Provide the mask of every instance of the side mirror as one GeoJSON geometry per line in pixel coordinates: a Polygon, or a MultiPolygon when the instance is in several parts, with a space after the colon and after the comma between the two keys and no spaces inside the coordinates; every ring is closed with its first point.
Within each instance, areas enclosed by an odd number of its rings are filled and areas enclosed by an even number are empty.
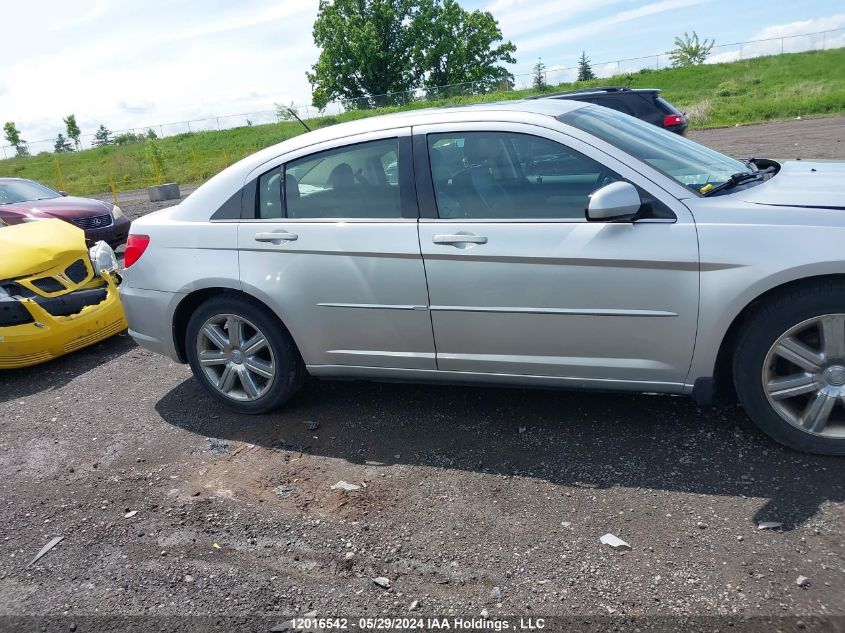
{"type": "Polygon", "coordinates": [[[58,192],[62,197],[66,197],[68,196],[68,192],[63,190],[58,191],[58,192]]]}
{"type": "Polygon", "coordinates": [[[632,221],[636,219],[642,204],[639,194],[635,186],[630,183],[621,181],[609,184],[599,189],[591,194],[585,214],[588,221],[599,222],[611,222],[632,221]]]}

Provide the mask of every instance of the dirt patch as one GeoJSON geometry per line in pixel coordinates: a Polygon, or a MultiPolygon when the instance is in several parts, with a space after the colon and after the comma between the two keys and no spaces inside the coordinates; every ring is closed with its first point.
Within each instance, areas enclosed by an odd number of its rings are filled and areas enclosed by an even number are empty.
{"type": "Polygon", "coordinates": [[[687,137],[723,153],[739,158],[810,159],[822,159],[845,160],[845,117],[830,117],[783,121],[764,124],[688,132],[687,137]]]}
{"type": "Polygon", "coordinates": [[[489,614],[760,615],[845,614],[840,588],[845,580],[845,464],[842,460],[802,455],[781,448],[752,428],[740,408],[699,409],[686,398],[512,390],[314,382],[282,412],[247,418],[226,412],[202,391],[185,367],[153,355],[119,337],[41,368],[0,374],[0,449],[17,458],[3,462],[0,538],[4,544],[0,574],[0,603],[5,614],[252,614],[284,617],[316,610],[322,614],[405,614],[414,599],[424,614],[489,614]],[[632,544],[631,552],[616,552],[598,541],[608,531],[632,544]],[[58,534],[66,539],[30,569],[26,564],[45,543],[58,534]],[[362,487],[349,493],[330,489],[340,479],[362,487]],[[783,522],[779,530],[758,530],[757,521],[783,522]],[[377,575],[391,579],[390,591],[373,584],[377,575]],[[492,587],[500,587],[502,599],[490,602],[492,587]],[[316,432],[306,429],[307,419],[321,423],[316,432]],[[799,574],[811,579],[804,588],[795,584],[799,574]]]}

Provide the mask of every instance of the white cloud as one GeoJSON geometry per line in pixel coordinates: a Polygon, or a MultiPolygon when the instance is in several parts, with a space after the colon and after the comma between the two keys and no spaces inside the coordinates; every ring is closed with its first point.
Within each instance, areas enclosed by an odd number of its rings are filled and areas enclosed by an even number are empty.
{"type": "MultiPolygon", "coordinates": [[[[625,0],[593,0],[589,2],[578,1],[544,0],[496,0],[485,8],[491,12],[498,21],[505,37],[513,39],[517,36],[537,30],[547,30],[557,24],[564,22],[569,22],[581,15],[595,11],[599,11],[605,7],[620,3],[625,0]]],[[[518,49],[522,48],[517,41],[518,49]]]]}
{"type": "Polygon", "coordinates": [[[845,46],[845,13],[808,20],[796,21],[779,25],[770,25],[758,31],[747,39],[748,44],[728,44],[717,46],[705,63],[722,63],[761,56],[845,46]],[[833,31],[839,29],[836,33],[821,34],[825,31],[833,31]]]}
{"type": "Polygon", "coordinates": [[[588,36],[609,30],[622,24],[650,16],[705,3],[710,0],[659,0],[659,1],[644,5],[634,9],[629,9],[585,23],[557,31],[552,30],[520,42],[518,47],[522,52],[539,50],[548,47],[582,39],[588,36]]]}
{"type": "MultiPolygon", "coordinates": [[[[319,56],[310,34],[317,11],[317,1],[244,0],[233,4],[211,0],[185,0],[176,4],[165,0],[112,4],[82,0],[70,5],[62,0],[44,0],[38,10],[27,8],[16,14],[17,28],[0,37],[0,58],[4,59],[2,78],[6,91],[0,91],[0,111],[5,120],[15,120],[25,139],[31,142],[54,138],[63,127],[62,116],[75,112],[85,135],[102,123],[112,130],[144,128],[149,125],[229,114],[271,110],[274,102],[310,103],[310,89],[304,72],[319,56]],[[33,47],[32,32],[50,32],[33,47]]],[[[30,147],[35,152],[52,149],[52,142],[30,147]]]]}
{"type": "Polygon", "coordinates": [[[777,38],[838,29],[845,27],[845,13],[830,16],[793,22],[781,25],[767,26],[750,39],[754,40],[758,39],[777,38]]]}

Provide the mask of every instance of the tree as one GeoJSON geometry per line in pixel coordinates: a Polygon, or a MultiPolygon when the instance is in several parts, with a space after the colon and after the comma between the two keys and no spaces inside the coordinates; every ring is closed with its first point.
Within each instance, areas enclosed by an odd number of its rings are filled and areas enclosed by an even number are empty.
{"type": "Polygon", "coordinates": [[[74,114],[70,114],[62,120],[64,121],[66,127],[67,137],[73,140],[76,150],[79,150],[81,131],[78,125],[74,114]]]}
{"type": "Polygon", "coordinates": [[[73,152],[73,147],[70,142],[63,134],[59,133],[56,139],[54,146],[54,152],[56,153],[73,152]]]}
{"type": "Polygon", "coordinates": [[[578,74],[577,81],[585,81],[595,79],[596,77],[591,67],[590,60],[586,55],[586,51],[582,51],[582,55],[579,59],[578,68],[578,74]]]}
{"type": "Polygon", "coordinates": [[[21,138],[20,133],[13,122],[5,122],[3,129],[6,140],[15,148],[17,156],[22,157],[29,156],[29,150],[26,144],[26,141],[21,138]]]}
{"type": "Polygon", "coordinates": [[[707,59],[716,41],[705,39],[699,42],[699,37],[694,30],[691,37],[686,31],[682,37],[675,37],[674,42],[675,48],[669,54],[673,66],[678,67],[689,67],[701,64],[707,59]]]}
{"type": "Polygon", "coordinates": [[[478,89],[485,91],[512,80],[511,74],[499,62],[513,63],[515,47],[511,42],[504,42],[497,22],[489,12],[464,10],[455,0],[320,0],[319,11],[313,30],[314,42],[322,51],[307,77],[312,86],[312,104],[321,110],[332,100],[341,99],[361,107],[382,106],[400,102],[403,94],[419,84],[431,89],[442,85],[472,83],[478,89]],[[478,88],[480,82],[490,83],[478,88]]]}
{"type": "Polygon", "coordinates": [[[513,81],[513,76],[501,63],[514,63],[516,47],[511,41],[504,41],[498,23],[490,12],[477,10],[471,12],[464,9],[454,0],[424,0],[419,3],[419,11],[411,25],[414,46],[412,55],[413,75],[431,93],[484,93],[498,88],[502,81],[513,81]],[[450,87],[443,90],[436,90],[440,87],[450,87]]]}
{"type": "Polygon", "coordinates": [[[112,144],[111,133],[105,126],[101,124],[96,132],[95,131],[94,138],[92,144],[95,147],[100,147],[106,145],[112,144]]]}
{"type": "Polygon", "coordinates": [[[540,57],[533,68],[533,88],[537,90],[544,90],[547,88],[546,75],[546,68],[540,57]]]}
{"type": "MultiPolygon", "coordinates": [[[[306,74],[312,86],[312,102],[315,107],[323,108],[331,101],[337,99],[351,100],[405,91],[411,88],[414,79],[408,53],[413,49],[412,33],[409,26],[417,12],[415,0],[320,0],[318,14],[313,27],[314,42],[321,50],[318,60],[306,74]]],[[[386,100],[379,99],[377,105],[386,100]]]]}
{"type": "Polygon", "coordinates": [[[138,143],[144,140],[143,136],[130,131],[118,134],[113,137],[113,143],[116,145],[121,146],[130,144],[134,143],[138,143]]]}
{"type": "Polygon", "coordinates": [[[295,119],[294,114],[297,110],[297,109],[292,100],[289,106],[282,104],[274,103],[276,111],[277,120],[280,122],[287,121],[291,121],[295,119]]]}

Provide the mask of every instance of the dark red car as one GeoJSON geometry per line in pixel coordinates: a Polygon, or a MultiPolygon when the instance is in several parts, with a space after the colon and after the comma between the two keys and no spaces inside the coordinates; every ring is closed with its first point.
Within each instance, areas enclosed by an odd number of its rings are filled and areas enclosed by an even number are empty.
{"type": "Polygon", "coordinates": [[[126,242],[131,222],[123,214],[119,207],[113,204],[93,199],[69,196],[64,192],[57,192],[39,183],[27,179],[11,178],[0,178],[0,224],[4,223],[10,225],[52,218],[62,219],[75,225],[84,230],[86,239],[90,244],[102,239],[114,248],[126,242]]]}

